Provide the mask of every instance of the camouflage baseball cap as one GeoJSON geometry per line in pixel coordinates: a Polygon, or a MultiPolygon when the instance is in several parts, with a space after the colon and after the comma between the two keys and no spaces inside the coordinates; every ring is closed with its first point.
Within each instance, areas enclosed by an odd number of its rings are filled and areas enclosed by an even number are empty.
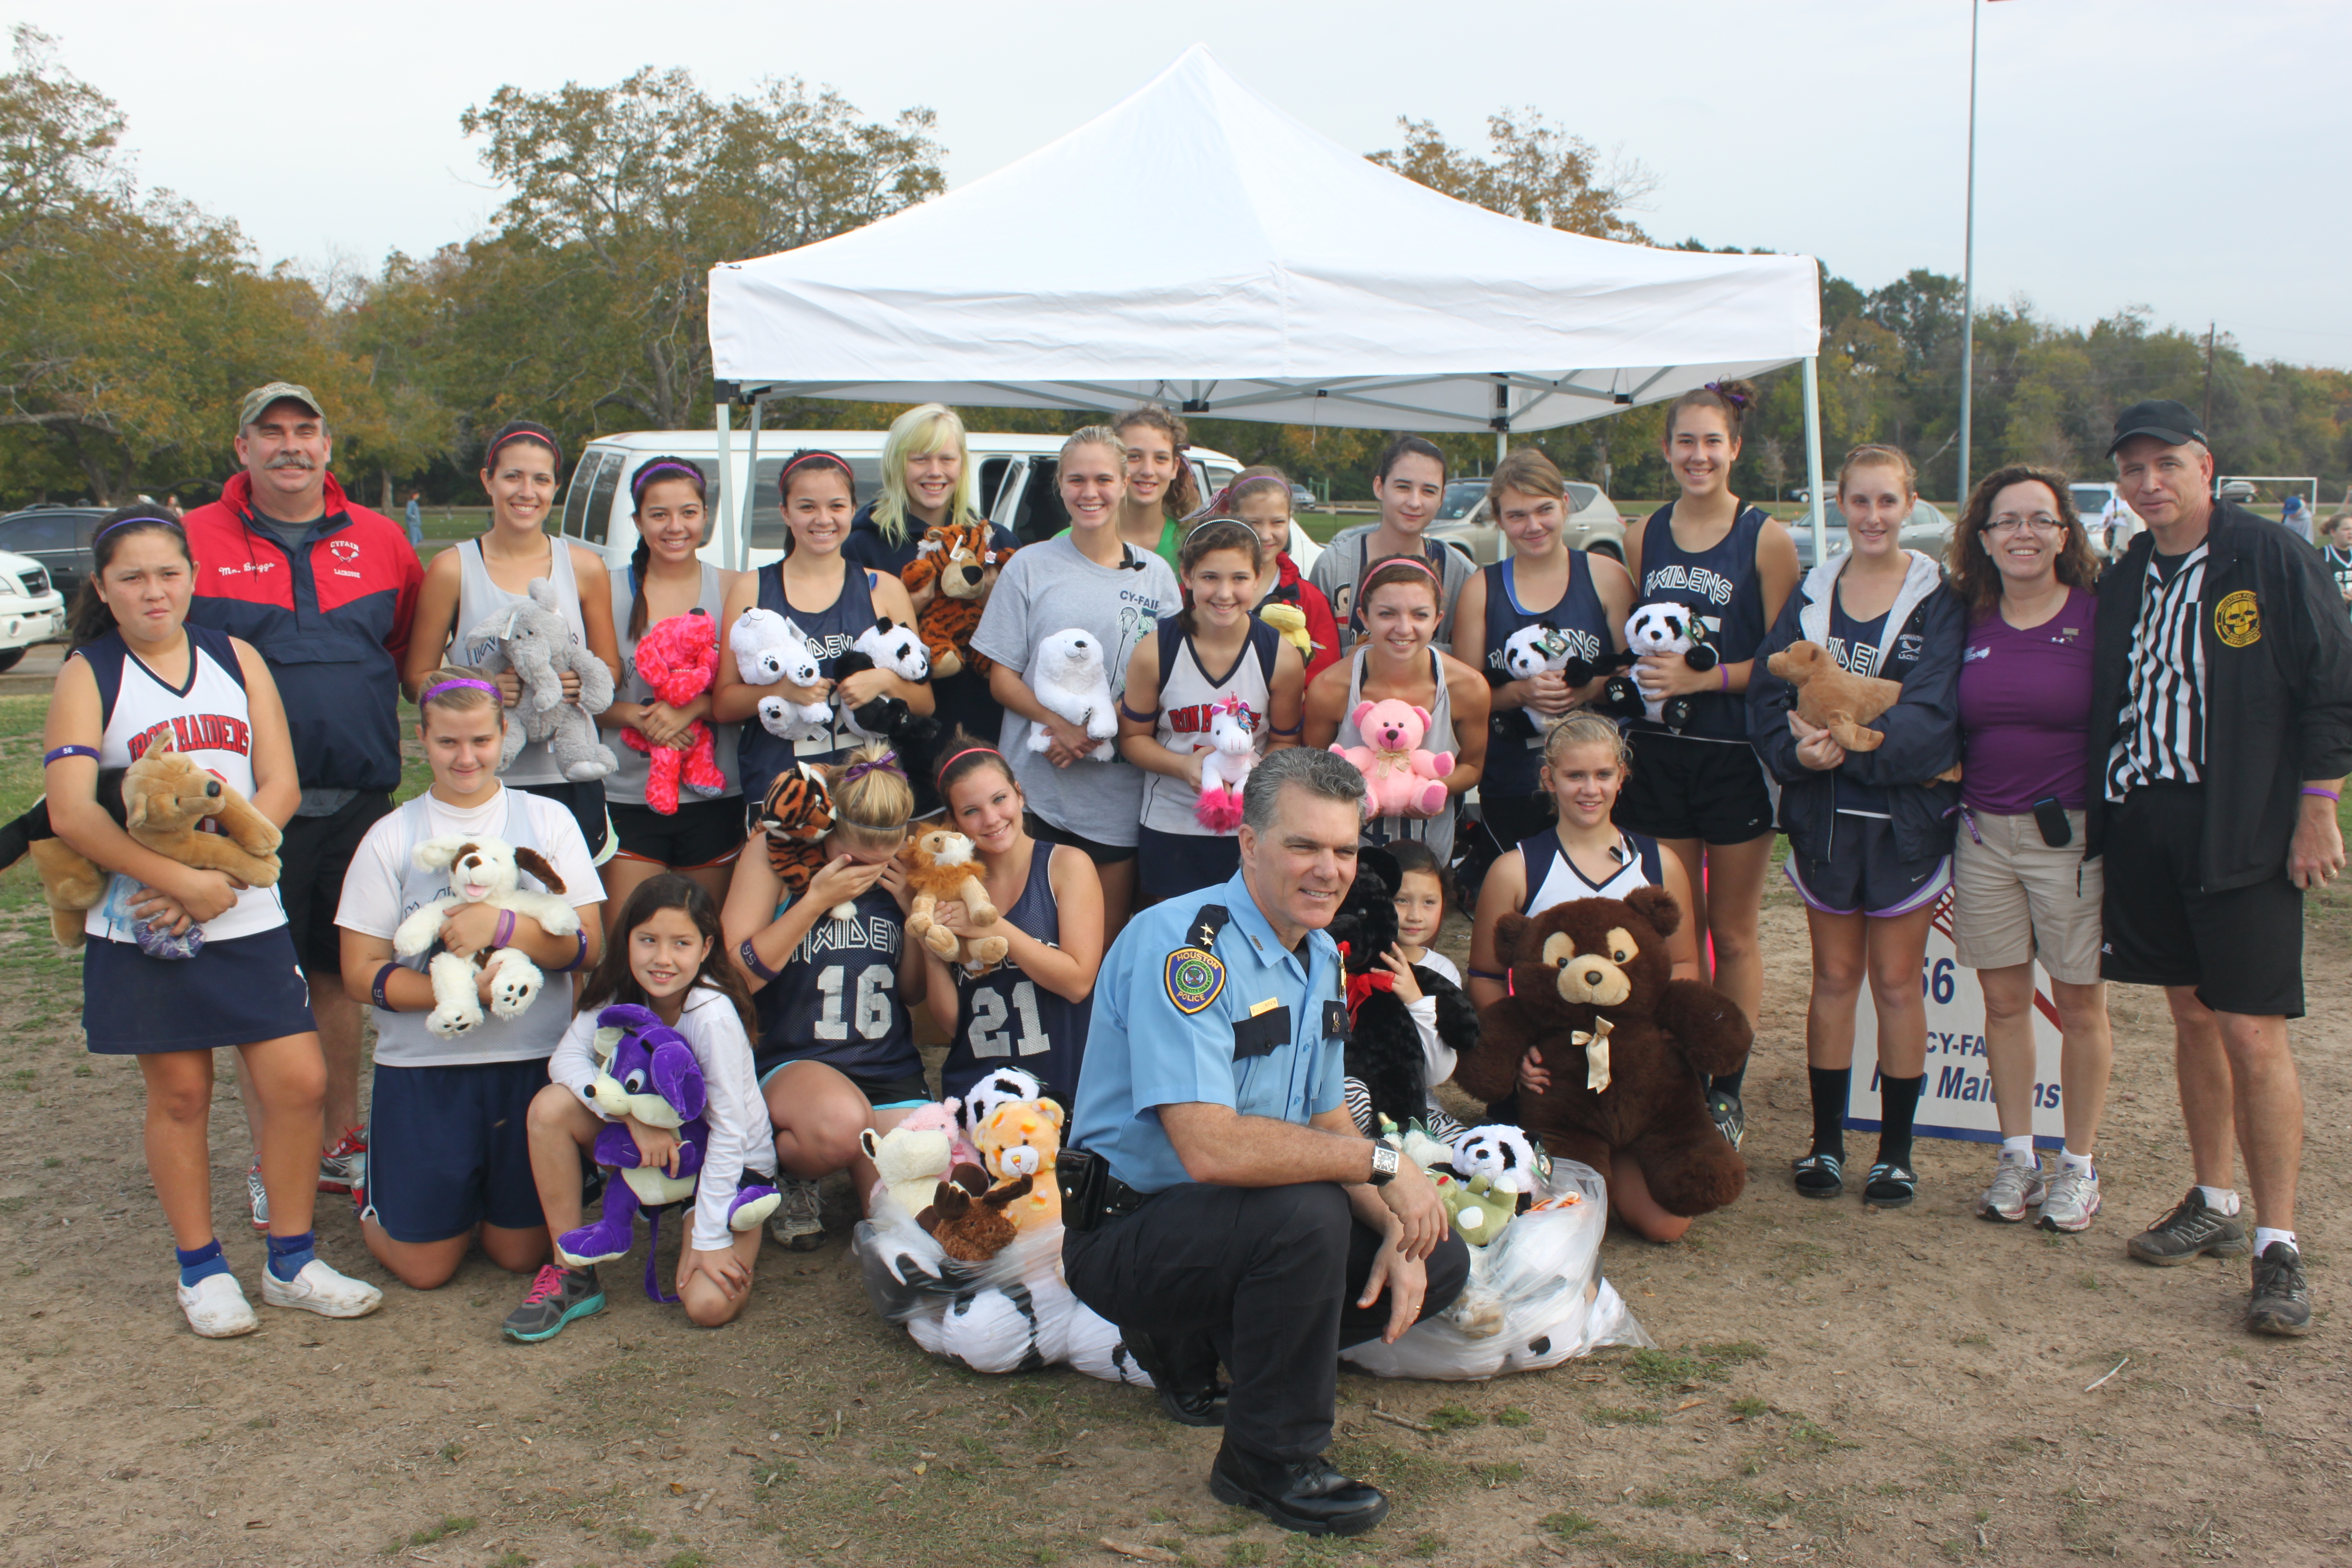
{"type": "Polygon", "coordinates": [[[240,430],[253,425],[272,404],[280,401],[294,401],[303,405],[322,421],[327,417],[322,407],[310,391],[300,384],[277,380],[248,392],[242,404],[238,423],[240,430]]]}

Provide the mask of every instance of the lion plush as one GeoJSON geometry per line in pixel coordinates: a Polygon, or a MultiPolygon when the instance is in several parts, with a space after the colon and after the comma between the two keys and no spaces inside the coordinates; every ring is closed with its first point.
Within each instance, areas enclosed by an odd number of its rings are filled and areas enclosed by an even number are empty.
{"type": "Polygon", "coordinates": [[[961,901],[972,926],[984,928],[995,925],[1001,917],[982,882],[974,845],[966,836],[945,829],[935,829],[918,836],[906,848],[907,879],[915,890],[906,924],[906,931],[944,962],[961,963],[970,973],[978,973],[1003,960],[1010,949],[1006,939],[994,933],[964,940],[933,920],[933,911],[940,901],[961,901]]]}
{"type": "Polygon", "coordinates": [[[1542,1095],[1520,1091],[1521,1124],[1550,1152],[1608,1173],[1619,1150],[1637,1161],[1653,1196],[1668,1213],[1690,1217],[1730,1203],[1744,1188],[1747,1166],[1708,1117],[1699,1075],[1733,1072],[1746,1060],[1753,1032],[1738,1005],[1700,982],[1672,978],[1666,938],[1681,924],[1681,910],[1666,889],[1637,889],[1623,900],[1588,899],[1560,903],[1530,919],[1507,912],[1496,928],[1496,954],[1508,970],[1511,994],[1481,1012],[1481,1042],[1458,1061],[1454,1082],[1475,1097],[1497,1100],[1515,1087],[1519,1062],[1532,1047],[1550,1078],[1542,1095]]]}
{"type": "MultiPolygon", "coordinates": [[[[176,752],[165,735],[127,768],[100,770],[97,799],[133,839],[162,856],[197,868],[220,870],[253,888],[274,886],[280,871],[277,852],[283,837],[278,828],[223,780],[176,752]],[[217,833],[200,830],[207,820],[217,825],[217,833]]],[[[51,913],[53,936],[62,949],[74,950],[85,944],[84,913],[105,900],[109,877],[53,832],[44,798],[0,830],[0,869],[27,853],[34,859],[51,913]]],[[[200,931],[194,928],[180,939],[159,935],[163,945],[151,950],[142,926],[141,946],[156,956],[191,957],[202,945],[200,931]]]]}

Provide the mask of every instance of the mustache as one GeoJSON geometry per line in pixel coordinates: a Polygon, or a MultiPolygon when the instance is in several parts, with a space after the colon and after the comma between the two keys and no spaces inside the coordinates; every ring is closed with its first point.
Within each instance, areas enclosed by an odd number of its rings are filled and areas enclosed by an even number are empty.
{"type": "Polygon", "coordinates": [[[301,454],[288,452],[272,458],[265,466],[267,469],[296,468],[307,471],[313,469],[316,466],[310,459],[301,454]]]}

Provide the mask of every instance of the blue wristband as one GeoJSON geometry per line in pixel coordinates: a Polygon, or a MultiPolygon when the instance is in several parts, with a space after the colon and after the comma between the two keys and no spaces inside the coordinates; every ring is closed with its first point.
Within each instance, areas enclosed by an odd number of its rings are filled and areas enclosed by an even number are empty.
{"type": "Polygon", "coordinates": [[[372,983],[371,994],[374,1006],[386,1011],[394,1011],[387,997],[386,989],[389,976],[403,966],[396,963],[386,963],[377,972],[372,983]]]}
{"type": "Polygon", "coordinates": [[[739,945],[739,955],[747,970],[764,983],[773,983],[779,976],[779,972],[769,967],[761,960],[751,940],[747,938],[739,945]]]}
{"type": "Polygon", "coordinates": [[[96,748],[77,744],[67,744],[51,749],[44,754],[43,763],[44,766],[67,758],[78,756],[86,757],[95,762],[100,761],[100,753],[96,748]]]}
{"type": "Polygon", "coordinates": [[[560,967],[557,973],[569,973],[578,970],[584,963],[588,945],[584,928],[575,933],[578,943],[578,948],[572,960],[560,967]]]}

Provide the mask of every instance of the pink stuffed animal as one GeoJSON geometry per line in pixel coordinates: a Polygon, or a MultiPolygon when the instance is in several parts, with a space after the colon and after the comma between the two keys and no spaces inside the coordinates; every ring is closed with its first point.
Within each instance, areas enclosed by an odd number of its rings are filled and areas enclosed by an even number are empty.
{"type": "MultiPolygon", "coordinates": [[[[637,672],[662,702],[680,709],[711,688],[717,671],[718,649],[714,621],[698,610],[649,626],[637,645],[634,659],[637,672]]],[[[689,726],[690,742],[685,749],[656,745],[635,728],[625,728],[620,734],[625,744],[649,756],[650,768],[645,792],[647,805],[665,815],[677,812],[681,783],[699,795],[714,797],[725,788],[725,778],[716,760],[714,733],[709,725],[698,719],[689,726]]]]}
{"type": "Polygon", "coordinates": [[[1409,810],[1431,816],[1444,805],[1448,794],[1442,782],[1453,770],[1455,759],[1452,752],[1433,753],[1420,747],[1433,718],[1428,711],[1395,700],[1360,702],[1349,719],[1367,744],[1347,748],[1335,743],[1328,748],[1355,765],[1366,775],[1371,816],[1394,816],[1409,810]]]}

